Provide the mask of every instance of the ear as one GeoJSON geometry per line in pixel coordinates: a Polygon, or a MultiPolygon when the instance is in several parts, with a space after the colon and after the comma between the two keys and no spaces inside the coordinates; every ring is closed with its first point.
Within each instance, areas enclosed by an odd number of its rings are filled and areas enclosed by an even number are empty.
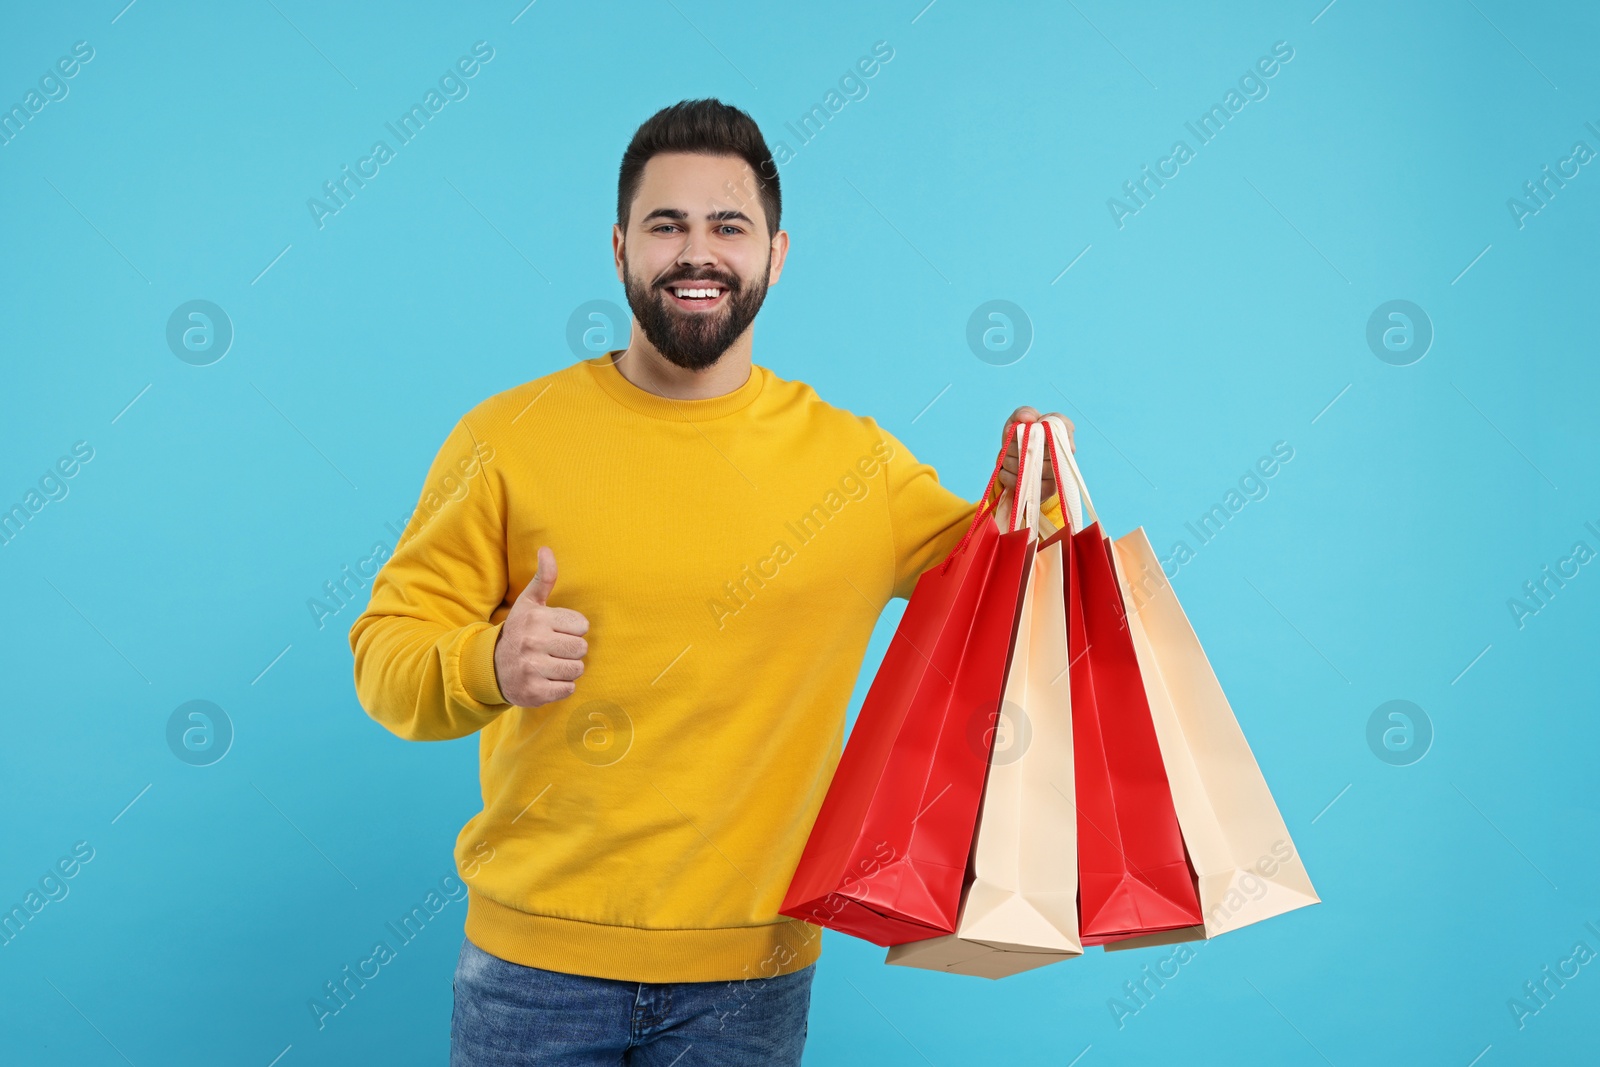
{"type": "Polygon", "coordinates": [[[789,236],[785,230],[780,229],[772,238],[771,247],[771,267],[768,280],[769,287],[777,283],[782,272],[789,246],[789,236]]]}

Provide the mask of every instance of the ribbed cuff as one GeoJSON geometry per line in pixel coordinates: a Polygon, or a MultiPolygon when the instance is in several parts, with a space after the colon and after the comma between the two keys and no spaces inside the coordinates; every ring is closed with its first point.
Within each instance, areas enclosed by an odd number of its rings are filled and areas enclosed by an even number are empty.
{"type": "Polygon", "coordinates": [[[1058,494],[1052,494],[1041,503],[1041,513],[1059,529],[1065,527],[1066,519],[1058,494]]]}
{"type": "Polygon", "coordinates": [[[473,632],[465,638],[459,660],[461,686],[469,697],[484,705],[499,706],[508,704],[498,686],[494,660],[495,647],[502,625],[497,623],[473,632]]]}

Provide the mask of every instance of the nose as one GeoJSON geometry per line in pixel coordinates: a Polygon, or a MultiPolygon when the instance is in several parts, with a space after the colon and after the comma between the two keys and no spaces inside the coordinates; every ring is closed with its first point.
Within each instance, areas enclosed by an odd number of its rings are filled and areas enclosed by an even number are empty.
{"type": "Polygon", "coordinates": [[[709,232],[695,227],[689,227],[685,235],[684,243],[678,255],[676,262],[681,266],[696,268],[714,265],[718,261],[710,246],[709,232]]]}

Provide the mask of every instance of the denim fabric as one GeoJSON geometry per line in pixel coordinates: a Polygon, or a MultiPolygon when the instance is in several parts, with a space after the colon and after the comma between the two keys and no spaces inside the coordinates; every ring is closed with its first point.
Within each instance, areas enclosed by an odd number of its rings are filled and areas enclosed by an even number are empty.
{"type": "Polygon", "coordinates": [[[641,983],[567,974],[504,961],[464,939],[453,981],[454,997],[450,1067],[521,1067],[525,1065],[670,1067],[798,1067],[807,1033],[811,986],[816,963],[786,975],[740,981],[641,983]]]}

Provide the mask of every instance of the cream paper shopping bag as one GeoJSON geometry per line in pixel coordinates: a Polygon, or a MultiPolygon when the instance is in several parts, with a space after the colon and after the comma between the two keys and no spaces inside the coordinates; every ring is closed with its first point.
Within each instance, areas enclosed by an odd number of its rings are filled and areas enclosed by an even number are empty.
{"type": "Polygon", "coordinates": [[[1113,561],[1123,590],[1129,623],[1182,833],[1197,878],[1204,925],[1106,944],[1108,951],[1208,938],[1320,901],[1259,767],[1206,656],[1159,563],[1142,526],[1116,540],[1113,561]]]}
{"type": "MultiPolygon", "coordinates": [[[[1061,543],[1037,551],[1025,590],[979,817],[956,933],[890,947],[884,962],[995,979],[1080,955],[1077,906],[1078,882],[1072,734],[1061,543]]],[[[1019,472],[1018,526],[1054,532],[1053,524],[1039,514],[1039,474],[1042,470],[1042,429],[1033,423],[1019,472]]],[[[1079,508],[1063,494],[1063,514],[1076,517],[1079,508]]]]}
{"type": "MultiPolygon", "coordinates": [[[[1107,943],[1107,951],[1207,938],[1320,901],[1225,695],[1142,527],[1116,540],[1111,554],[1180,827],[1197,882],[1203,922],[1197,926],[1107,943]]],[[[1082,495],[1082,506],[1093,508],[1072,454],[1058,453],[1058,462],[1082,495]]],[[[1066,429],[1052,416],[1047,416],[1058,435],[1066,429]]]]}

